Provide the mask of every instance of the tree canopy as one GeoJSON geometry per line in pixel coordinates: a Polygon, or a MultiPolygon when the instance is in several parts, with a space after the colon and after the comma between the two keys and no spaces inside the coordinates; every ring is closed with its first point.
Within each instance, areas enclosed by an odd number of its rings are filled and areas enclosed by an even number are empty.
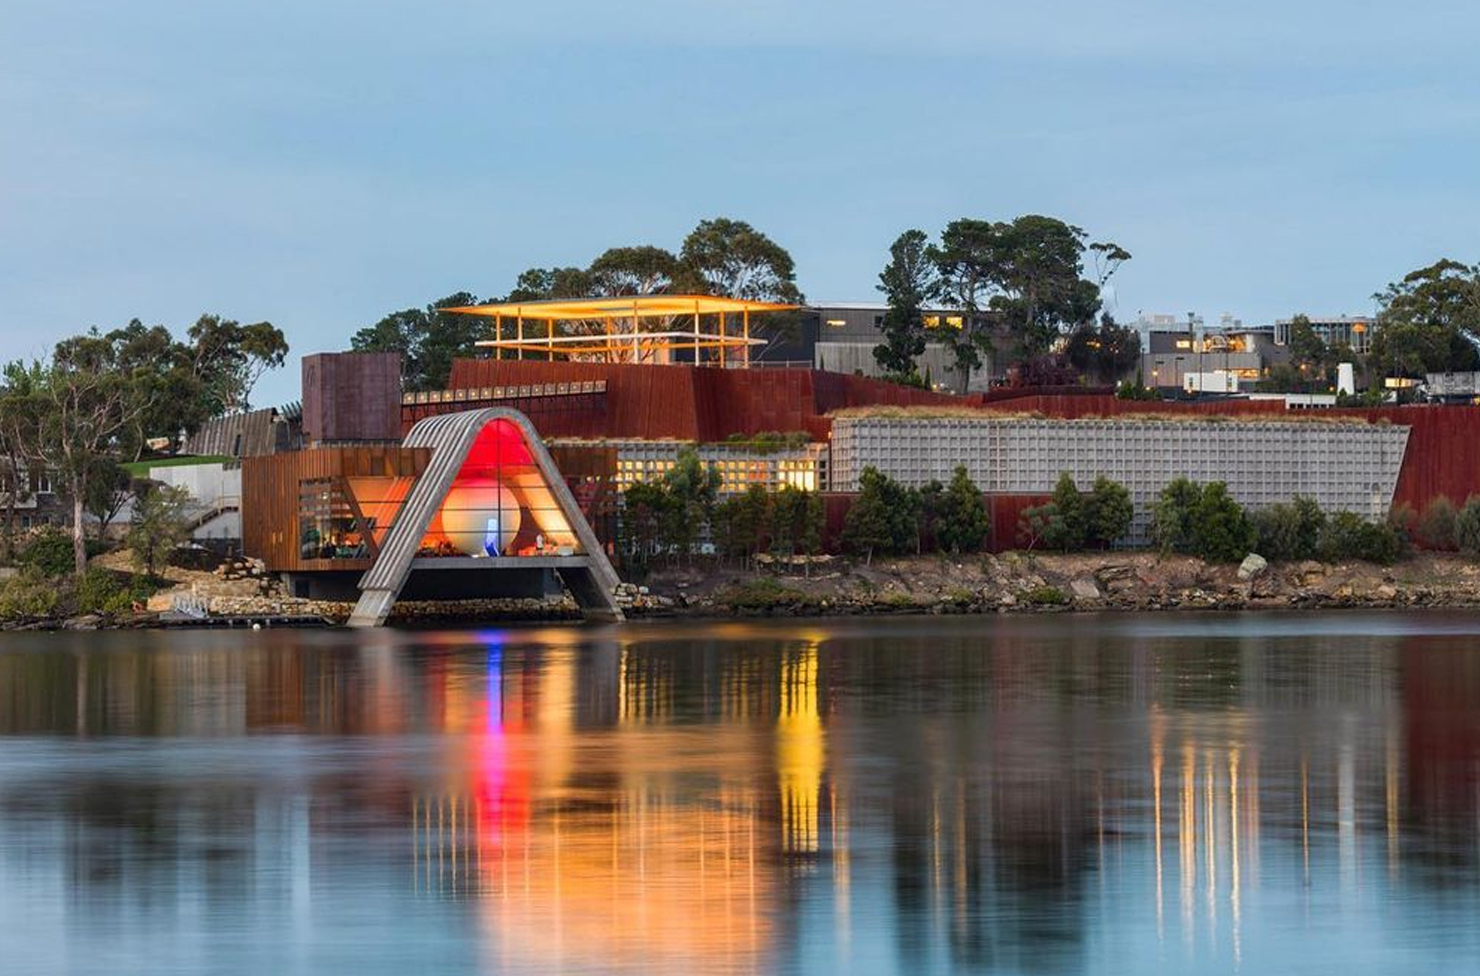
{"type": "Polygon", "coordinates": [[[1369,367],[1375,375],[1421,378],[1427,372],[1480,370],[1480,356],[1474,343],[1480,340],[1480,265],[1466,265],[1448,258],[1412,272],[1373,297],[1381,304],[1369,353],[1369,367]]]}
{"type": "Polygon", "coordinates": [[[421,308],[411,308],[391,313],[372,325],[357,332],[351,339],[351,347],[357,351],[398,352],[402,355],[402,375],[404,388],[413,391],[444,389],[448,385],[453,358],[474,354],[476,340],[484,337],[488,324],[478,317],[444,312],[445,308],[478,304],[478,300],[471,292],[457,292],[421,308]]]}
{"type": "Polygon", "coordinates": [[[890,260],[879,276],[879,290],[884,293],[888,307],[883,317],[884,342],[874,347],[873,357],[886,372],[904,377],[916,369],[915,359],[927,349],[923,311],[938,289],[938,275],[929,253],[928,236],[922,231],[913,229],[902,233],[890,247],[890,260]]]}

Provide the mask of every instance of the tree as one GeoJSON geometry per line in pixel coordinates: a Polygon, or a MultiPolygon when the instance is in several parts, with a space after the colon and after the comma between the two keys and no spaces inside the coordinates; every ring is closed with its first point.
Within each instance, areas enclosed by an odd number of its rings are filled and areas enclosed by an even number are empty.
{"type": "Polygon", "coordinates": [[[794,260],[786,250],[746,222],[727,218],[702,220],[683,241],[679,256],[686,286],[698,288],[707,294],[762,301],[799,303],[803,298],[796,284],[794,260]]]}
{"type": "Polygon", "coordinates": [[[248,410],[251,390],[266,371],[283,366],[289,347],[283,332],[266,321],[246,325],[214,314],[205,314],[187,332],[193,357],[192,371],[201,384],[209,416],[248,410]]]}
{"type": "Polygon", "coordinates": [[[1325,371],[1332,358],[1331,351],[1326,344],[1314,330],[1308,317],[1303,314],[1297,314],[1291,321],[1288,349],[1292,363],[1303,375],[1324,376],[1325,371]]]}
{"type": "Polygon", "coordinates": [[[1153,508],[1152,517],[1152,535],[1158,546],[1164,552],[1187,553],[1193,551],[1194,523],[1197,507],[1203,494],[1199,486],[1185,477],[1179,477],[1163,487],[1153,508]]]}
{"type": "Polygon", "coordinates": [[[182,487],[152,483],[137,496],[126,542],[131,551],[133,563],[139,572],[152,577],[166,564],[170,553],[189,540],[188,511],[191,499],[188,491],[182,487]]]}
{"type": "Polygon", "coordinates": [[[979,487],[970,479],[965,465],[958,465],[954,470],[952,480],[941,497],[935,531],[936,543],[941,550],[953,553],[975,552],[981,549],[990,536],[991,524],[979,487]]]}
{"type": "Polygon", "coordinates": [[[821,499],[819,494],[784,485],[772,498],[771,547],[773,552],[782,555],[812,555],[820,550],[824,515],[821,499]]]}
{"type": "Polygon", "coordinates": [[[556,267],[548,269],[540,268],[527,269],[519,275],[513,288],[503,301],[512,303],[540,301],[555,299],[589,297],[594,288],[590,273],[585,269],[574,267],[556,267]]]}
{"type": "Polygon", "coordinates": [[[1480,368],[1480,356],[1473,343],[1480,334],[1480,265],[1470,266],[1446,259],[1412,272],[1374,297],[1380,305],[1369,354],[1369,365],[1375,375],[1421,378],[1426,372],[1451,371],[1472,371],[1480,368]]]}
{"type": "Polygon", "coordinates": [[[1227,494],[1226,485],[1222,482],[1210,482],[1202,487],[1198,501],[1193,510],[1192,551],[1207,561],[1232,562],[1242,560],[1254,548],[1255,534],[1243,508],[1227,494]]]}
{"type": "Polygon", "coordinates": [[[919,526],[919,496],[880,472],[873,465],[864,468],[860,480],[860,493],[845,517],[842,535],[843,545],[848,551],[865,556],[865,562],[870,563],[875,552],[890,554],[904,552],[917,545],[919,526]]]}
{"type": "Polygon", "coordinates": [[[357,351],[398,352],[402,355],[402,377],[405,388],[410,391],[438,390],[448,388],[453,358],[472,355],[487,329],[487,321],[477,316],[451,313],[444,309],[478,304],[478,299],[470,292],[457,292],[421,308],[411,308],[391,313],[373,325],[360,330],[351,339],[351,347],[357,351]]]}
{"type": "Polygon", "coordinates": [[[632,566],[646,569],[659,546],[670,503],[669,494],[662,483],[634,482],[623,493],[619,527],[623,551],[632,566]]]}
{"type": "Polygon", "coordinates": [[[1126,487],[1101,474],[1096,479],[1084,505],[1085,542],[1100,548],[1109,548],[1129,530],[1134,516],[1134,505],[1126,487]]]}
{"type": "Polygon", "coordinates": [[[1108,314],[1102,316],[1098,325],[1086,323],[1079,326],[1070,334],[1065,351],[1068,362],[1082,373],[1103,384],[1115,383],[1138,365],[1141,357],[1141,344],[1139,335],[1135,330],[1118,325],[1108,314]]]}
{"type": "Polygon", "coordinates": [[[37,363],[28,368],[13,364],[7,371],[12,425],[27,468],[38,467],[61,479],[73,504],[72,530],[75,570],[80,575],[86,567],[83,509],[101,460],[112,456],[119,438],[130,429],[148,403],[139,399],[139,387],[133,375],[123,373],[97,354],[104,346],[94,342],[83,356],[81,343],[68,348],[66,358],[54,358],[50,364],[37,363]]]}
{"type": "Polygon", "coordinates": [[[668,502],[663,513],[661,537],[665,549],[686,558],[692,554],[701,531],[710,524],[722,479],[713,465],[703,465],[694,447],[685,447],[680,450],[673,466],[663,474],[662,485],[668,496],[668,502]]]}
{"type": "Polygon", "coordinates": [[[874,347],[873,356],[888,374],[907,376],[916,369],[915,360],[926,348],[923,308],[934,295],[937,285],[935,266],[929,257],[926,234],[918,230],[908,230],[899,236],[890,248],[891,259],[879,276],[879,290],[884,293],[888,307],[883,317],[882,330],[886,341],[874,347]]]}
{"type": "Polygon", "coordinates": [[[671,252],[655,246],[643,245],[609,249],[595,259],[586,272],[591,292],[605,296],[644,296],[667,292],[680,276],[681,271],[678,259],[671,252]]]}
{"type": "Polygon", "coordinates": [[[761,484],[751,484],[745,492],[733,495],[715,505],[713,528],[716,546],[721,554],[748,560],[760,551],[770,530],[772,519],[772,496],[761,484]]]}
{"type": "MultiPolygon", "coordinates": [[[[1001,328],[1021,359],[1046,353],[1054,339],[1075,326],[1092,321],[1100,306],[1100,285],[1083,277],[1084,230],[1055,218],[1029,214],[1006,223],[962,218],[948,224],[930,254],[940,273],[942,296],[948,303],[963,310],[963,328],[949,338],[956,364],[963,380],[983,365],[983,356],[994,348],[988,322],[1001,328]]],[[[1094,254],[1107,260],[1099,275],[1105,281],[1130,254],[1108,242],[1096,248],[1094,254]]]]}
{"type": "Polygon", "coordinates": [[[100,542],[105,540],[108,528],[134,494],[133,476],[112,457],[99,457],[96,462],[96,469],[90,477],[88,495],[83,508],[98,521],[98,538],[100,542]]]}
{"type": "Polygon", "coordinates": [[[1072,476],[1067,472],[1062,472],[1051,494],[1051,510],[1041,537],[1046,546],[1064,551],[1074,551],[1082,548],[1086,537],[1086,519],[1085,502],[1072,476]]]}

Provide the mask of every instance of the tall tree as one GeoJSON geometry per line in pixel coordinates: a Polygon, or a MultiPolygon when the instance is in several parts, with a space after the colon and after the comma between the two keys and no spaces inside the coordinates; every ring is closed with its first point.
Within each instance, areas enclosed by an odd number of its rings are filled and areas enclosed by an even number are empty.
{"type": "Polygon", "coordinates": [[[508,302],[526,302],[589,297],[593,289],[591,275],[586,269],[574,267],[555,267],[551,268],[530,268],[520,274],[514,287],[504,300],[508,302]]]}
{"type": "Polygon", "coordinates": [[[1082,324],[1070,334],[1065,351],[1066,358],[1074,368],[1101,383],[1114,383],[1129,374],[1140,361],[1141,347],[1139,334],[1133,329],[1118,325],[1109,314],[1101,315],[1100,324],[1082,324]]]}
{"type": "Polygon", "coordinates": [[[797,303],[803,298],[796,284],[795,265],[789,252],[746,222],[727,218],[715,218],[701,221],[683,242],[679,256],[689,287],[698,286],[704,293],[751,300],[797,303]]]}
{"type": "Polygon", "coordinates": [[[1331,357],[1331,350],[1315,331],[1308,317],[1302,313],[1294,316],[1291,321],[1289,338],[1287,347],[1293,364],[1304,376],[1315,377],[1323,375],[1331,357]]]}
{"type": "Polygon", "coordinates": [[[874,348],[873,355],[882,368],[891,374],[908,375],[915,369],[915,359],[926,350],[923,308],[936,292],[937,272],[929,256],[927,235],[922,231],[913,229],[902,233],[890,247],[890,260],[879,276],[879,290],[884,293],[888,305],[882,324],[885,341],[874,348]]]}
{"type": "Polygon", "coordinates": [[[1466,265],[1448,258],[1412,272],[1374,297],[1381,304],[1370,349],[1369,366],[1378,375],[1420,378],[1427,372],[1480,370],[1480,357],[1474,345],[1480,341],[1480,265],[1466,265]]]}
{"type": "Polygon", "coordinates": [[[680,276],[681,269],[678,258],[666,249],[648,245],[609,248],[594,260],[586,272],[592,292],[605,296],[643,296],[663,293],[669,290],[680,276]]]}
{"type": "MultiPolygon", "coordinates": [[[[1076,326],[1092,321],[1100,306],[1100,284],[1084,278],[1085,231],[1051,216],[1027,215],[1006,223],[963,218],[949,223],[931,254],[941,273],[943,298],[964,311],[965,327],[952,339],[953,354],[963,379],[983,365],[984,357],[994,349],[992,329],[1000,329],[1020,359],[1043,355],[1057,337],[1076,326]]],[[[1098,244],[1095,253],[1110,263],[1098,273],[1102,283],[1130,256],[1116,244],[1098,244]]]]}
{"type": "Polygon", "coordinates": [[[246,325],[214,314],[205,314],[187,332],[191,351],[193,372],[202,385],[210,417],[248,409],[250,393],[263,374],[284,364],[289,347],[283,332],[266,321],[246,325]]]}
{"type": "Polygon", "coordinates": [[[98,337],[91,342],[73,342],[48,364],[38,363],[29,368],[12,366],[6,373],[15,412],[14,423],[27,466],[44,469],[62,480],[73,507],[72,534],[75,568],[80,575],[86,567],[83,509],[101,460],[115,453],[119,440],[131,430],[139,414],[150,406],[138,396],[140,388],[132,375],[120,371],[107,355],[108,345],[98,337]]]}
{"type": "Polygon", "coordinates": [[[351,348],[361,351],[396,351],[402,354],[403,383],[409,391],[445,389],[448,385],[453,358],[473,355],[477,340],[486,337],[487,321],[477,316],[449,313],[442,309],[479,304],[477,298],[470,292],[457,292],[421,308],[413,308],[391,313],[373,325],[360,330],[351,339],[351,348]]]}

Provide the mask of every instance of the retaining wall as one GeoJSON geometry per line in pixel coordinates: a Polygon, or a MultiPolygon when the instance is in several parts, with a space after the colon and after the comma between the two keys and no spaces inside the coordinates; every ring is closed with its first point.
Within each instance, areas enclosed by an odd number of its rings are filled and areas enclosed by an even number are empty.
{"type": "Polygon", "coordinates": [[[1066,470],[1084,490],[1101,474],[1126,486],[1137,508],[1128,542],[1147,541],[1151,505],[1165,484],[1182,475],[1200,483],[1225,481],[1232,497],[1253,510],[1301,495],[1315,498],[1325,510],[1349,510],[1371,518],[1383,518],[1391,505],[1410,431],[1406,426],[1388,424],[1207,421],[1103,420],[1049,420],[1018,418],[913,418],[839,416],[833,421],[830,472],[833,491],[856,491],[862,470],[869,465],[905,484],[918,487],[933,479],[948,482],[956,466],[963,464],[982,492],[1021,495],[1044,494],[1066,470]]]}

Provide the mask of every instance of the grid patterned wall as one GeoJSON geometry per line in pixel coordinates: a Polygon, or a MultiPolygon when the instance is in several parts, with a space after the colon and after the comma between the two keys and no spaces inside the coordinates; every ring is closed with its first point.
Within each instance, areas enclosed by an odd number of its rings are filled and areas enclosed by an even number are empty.
{"type": "Polygon", "coordinates": [[[1407,426],[1378,424],[1092,420],[1065,421],[1021,419],[839,417],[834,420],[831,447],[831,485],[834,491],[855,491],[863,468],[871,465],[904,484],[919,486],[932,479],[947,481],[960,463],[985,493],[1040,494],[1050,491],[1061,472],[1069,472],[1083,490],[1102,474],[1126,485],[1137,508],[1129,542],[1146,540],[1150,505],[1164,485],[1182,475],[1196,482],[1226,481],[1231,497],[1255,509],[1303,495],[1314,498],[1327,510],[1350,510],[1372,518],[1383,517],[1391,505],[1409,434],[1407,426]]]}

